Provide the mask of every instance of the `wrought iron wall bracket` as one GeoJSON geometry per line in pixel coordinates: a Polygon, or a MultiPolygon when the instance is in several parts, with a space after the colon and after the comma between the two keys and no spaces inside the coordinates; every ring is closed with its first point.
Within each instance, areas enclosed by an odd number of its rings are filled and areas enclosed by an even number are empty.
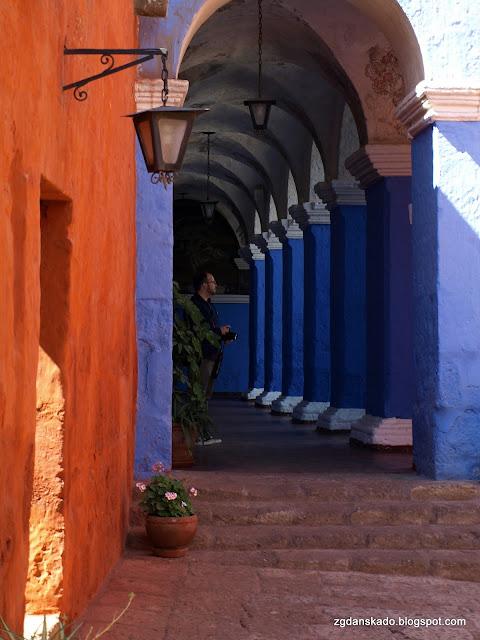
{"type": "Polygon", "coordinates": [[[87,92],[79,90],[88,83],[150,60],[157,56],[161,56],[164,69],[168,54],[167,50],[163,48],[141,49],[69,49],[64,46],[64,55],[101,55],[100,60],[101,64],[109,66],[103,72],[64,86],[62,90],[74,89],[74,97],[79,101],[84,101],[88,96],[87,92]],[[131,62],[115,67],[114,55],[131,55],[144,56],[131,62]]]}

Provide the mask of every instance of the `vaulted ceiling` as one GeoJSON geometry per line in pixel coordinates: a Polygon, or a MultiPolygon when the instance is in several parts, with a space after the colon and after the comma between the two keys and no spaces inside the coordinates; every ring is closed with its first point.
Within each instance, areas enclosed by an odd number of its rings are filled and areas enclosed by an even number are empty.
{"type": "MultiPolygon", "coordinates": [[[[342,0],[336,6],[336,23],[326,12],[322,23],[322,7],[333,3],[323,0],[317,3],[315,31],[300,7],[314,9],[312,1],[290,3],[286,0],[263,0],[262,97],[277,100],[271,112],[267,133],[255,135],[245,99],[257,98],[258,59],[258,5],[256,0],[232,0],[215,11],[194,34],[180,64],[178,77],[190,81],[185,106],[210,108],[208,112],[197,119],[182,169],[175,183],[175,199],[182,193],[194,201],[206,198],[207,149],[205,131],[212,131],[210,153],[210,199],[218,200],[228,215],[232,228],[242,229],[240,235],[250,239],[254,233],[266,230],[271,219],[287,218],[289,205],[316,199],[313,188],[316,182],[345,176],[344,159],[368,141],[367,120],[357,88],[332,50],[332,43],[339,41],[337,49],[348,52],[349,37],[353,57],[376,41],[387,47],[384,36],[355,9],[342,0]],[[342,6],[348,9],[350,21],[342,23],[342,6]],[[318,34],[323,30],[329,33],[330,43],[318,34]]],[[[365,80],[365,66],[362,62],[361,71],[365,80]]]]}

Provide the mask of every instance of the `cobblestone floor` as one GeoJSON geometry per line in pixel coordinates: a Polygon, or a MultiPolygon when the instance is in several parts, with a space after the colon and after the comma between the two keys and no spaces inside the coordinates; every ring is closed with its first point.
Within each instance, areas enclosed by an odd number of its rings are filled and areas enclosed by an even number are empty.
{"type": "MultiPolygon", "coordinates": [[[[229,564],[228,553],[221,550],[190,550],[185,559],[158,559],[143,551],[129,550],[116,566],[82,616],[86,628],[105,626],[126,604],[130,593],[136,593],[131,606],[118,623],[102,637],[110,640],[480,640],[480,584],[432,577],[413,577],[276,568],[259,566],[249,566],[248,562],[229,564]]],[[[211,409],[220,425],[223,444],[198,451],[195,475],[231,473],[292,473],[345,474],[345,482],[355,482],[355,475],[370,476],[374,485],[387,475],[402,482],[414,479],[410,453],[382,453],[349,448],[346,434],[317,437],[314,425],[293,425],[287,417],[276,417],[233,399],[212,401],[211,409]]]]}

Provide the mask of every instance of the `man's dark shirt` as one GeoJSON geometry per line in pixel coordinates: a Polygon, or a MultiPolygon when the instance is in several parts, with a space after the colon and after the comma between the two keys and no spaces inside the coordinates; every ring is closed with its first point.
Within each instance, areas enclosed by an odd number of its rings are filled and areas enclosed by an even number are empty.
{"type": "MultiPolygon", "coordinates": [[[[221,332],[218,320],[218,313],[214,305],[209,298],[206,302],[196,291],[191,298],[191,300],[198,308],[209,324],[212,331],[214,331],[220,338],[221,332]]],[[[204,359],[212,360],[215,361],[218,357],[220,353],[220,349],[211,344],[208,340],[202,340],[202,354],[204,359]]]]}

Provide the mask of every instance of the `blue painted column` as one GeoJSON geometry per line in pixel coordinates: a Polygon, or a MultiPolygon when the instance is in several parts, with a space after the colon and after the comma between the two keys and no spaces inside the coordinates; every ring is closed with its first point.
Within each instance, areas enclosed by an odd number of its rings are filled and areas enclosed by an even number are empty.
{"type": "Polygon", "coordinates": [[[414,375],[413,370],[413,307],[411,210],[411,170],[410,149],[408,145],[369,146],[361,149],[348,159],[345,166],[358,178],[365,189],[367,205],[366,243],[367,303],[367,344],[366,415],[352,426],[351,439],[374,447],[403,447],[412,445],[412,420],[414,375]]]}
{"type": "Polygon", "coordinates": [[[293,409],[292,418],[294,422],[316,423],[319,414],[329,406],[330,398],[330,220],[330,214],[323,203],[312,202],[290,207],[289,212],[303,231],[304,245],[304,381],[303,400],[293,409]]]}
{"type": "Polygon", "coordinates": [[[317,421],[317,430],[339,431],[350,431],[352,423],[362,418],[365,413],[366,360],[366,207],[365,194],[356,181],[333,180],[315,185],[315,191],[327,206],[331,213],[331,390],[330,407],[320,414],[317,421]]]}
{"type": "Polygon", "coordinates": [[[134,473],[137,478],[150,477],[151,464],[160,460],[168,470],[171,465],[171,402],[172,380],[172,307],[173,229],[172,219],[173,211],[173,189],[171,185],[166,189],[161,185],[153,185],[146,170],[142,154],[137,144],[136,229],[137,239],[136,313],[138,360],[138,385],[136,431],[135,464],[134,473]]]}
{"type": "Polygon", "coordinates": [[[302,401],[303,397],[303,324],[304,302],[304,265],[303,232],[294,220],[287,219],[280,221],[272,222],[269,227],[276,233],[283,245],[283,298],[282,302],[283,326],[283,342],[282,361],[283,371],[281,396],[272,402],[272,413],[284,415],[288,415],[292,413],[294,407],[302,401]]]}
{"type": "Polygon", "coordinates": [[[480,477],[480,220],[480,122],[436,122],[417,134],[412,144],[413,194],[413,224],[416,392],[413,418],[414,462],[418,472],[436,479],[470,479],[478,481],[480,477]]]}
{"type": "Polygon", "coordinates": [[[249,294],[250,298],[249,309],[249,388],[242,393],[243,400],[253,401],[264,391],[264,378],[265,374],[264,365],[265,343],[265,255],[254,243],[240,248],[239,254],[250,264],[249,279],[249,294]]]}
{"type": "Polygon", "coordinates": [[[264,390],[255,400],[255,406],[270,407],[273,401],[281,395],[282,383],[282,257],[282,245],[277,237],[271,230],[260,235],[254,237],[256,244],[265,254],[265,364],[264,390]]]}

